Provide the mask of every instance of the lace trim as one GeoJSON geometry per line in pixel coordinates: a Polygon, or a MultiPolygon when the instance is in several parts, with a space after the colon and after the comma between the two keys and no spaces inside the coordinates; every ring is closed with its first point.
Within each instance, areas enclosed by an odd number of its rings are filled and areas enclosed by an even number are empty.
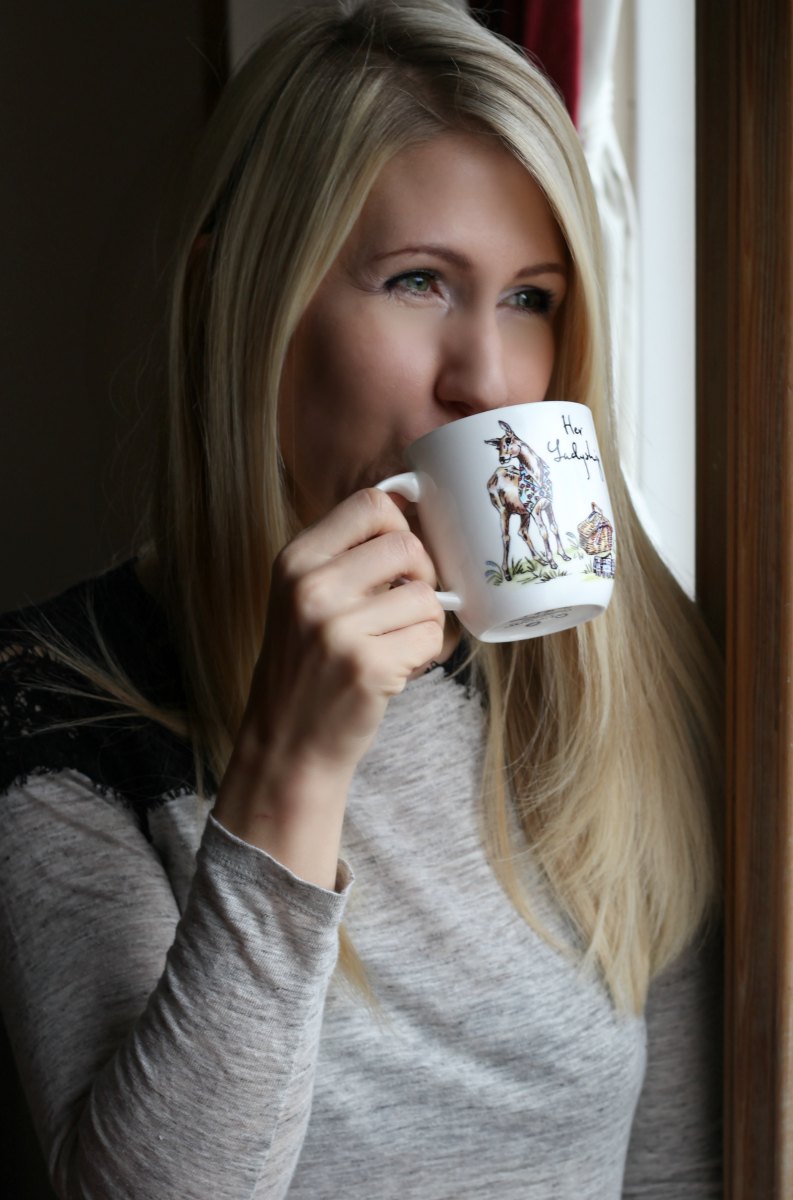
{"type": "Polygon", "coordinates": [[[145,697],[158,705],[176,706],[180,693],[177,663],[162,614],[139,586],[130,563],[97,581],[79,586],[36,610],[14,614],[0,621],[0,794],[35,776],[74,770],[88,778],[101,795],[118,797],[134,810],[145,833],[148,829],[147,812],[174,796],[195,793],[196,781],[190,745],[154,721],[138,715],[99,690],[77,670],[48,651],[46,643],[55,638],[89,660],[101,664],[91,613],[114,658],[145,697]]]}

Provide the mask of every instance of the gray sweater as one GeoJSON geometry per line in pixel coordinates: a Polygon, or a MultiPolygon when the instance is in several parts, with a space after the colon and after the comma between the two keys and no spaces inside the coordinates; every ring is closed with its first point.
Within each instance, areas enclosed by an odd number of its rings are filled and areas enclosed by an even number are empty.
{"type": "MultiPolygon", "coordinates": [[[[109,722],[88,747],[80,726],[48,751],[46,734],[36,745],[36,694],[25,688],[0,704],[10,745],[26,743],[0,802],[0,950],[3,966],[0,1003],[58,1196],[91,1200],[271,1200],[496,1197],[525,1200],[637,1197],[669,1200],[719,1196],[718,981],[713,951],[696,946],[653,988],[646,1018],[616,1016],[603,985],[532,932],[505,897],[483,853],[479,826],[483,720],[479,699],[438,667],[391,702],[380,733],[353,781],[336,892],[312,886],[218,826],[192,788],[186,758],[145,727],[128,733],[109,722]],[[342,914],[378,1000],[374,1012],[334,972],[342,914]]],[[[524,854],[522,865],[533,902],[552,930],[572,946],[573,934],[524,854]]],[[[123,568],[113,583],[121,610],[136,586],[123,568]]],[[[141,593],[127,604],[140,630],[141,593]]]]}

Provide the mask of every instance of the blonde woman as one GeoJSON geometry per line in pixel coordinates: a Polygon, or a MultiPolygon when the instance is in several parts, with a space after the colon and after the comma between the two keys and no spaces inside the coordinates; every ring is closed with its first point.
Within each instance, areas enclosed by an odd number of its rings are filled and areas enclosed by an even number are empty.
{"type": "Polygon", "coordinates": [[[232,83],[205,138],[174,286],[168,406],[150,513],[150,538],[137,560],[3,624],[2,1009],[58,1196],[208,1200],[277,1197],[702,1197],[719,1195],[716,977],[706,936],[716,910],[717,672],[696,614],[646,541],[622,483],[610,408],[608,336],[597,218],[577,137],[552,89],[522,56],[450,4],[335,4],[301,12],[273,32],[232,83]],[[570,632],[489,649],[466,642],[434,598],[435,572],[413,511],[372,489],[422,432],[474,412],[549,397],[573,398],[593,410],[621,537],[620,576],[607,614],[570,632]]]}

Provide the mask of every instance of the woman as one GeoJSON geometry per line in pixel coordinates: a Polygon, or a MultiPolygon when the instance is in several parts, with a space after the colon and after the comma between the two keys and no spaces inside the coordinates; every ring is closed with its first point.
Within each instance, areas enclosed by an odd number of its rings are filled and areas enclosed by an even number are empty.
{"type": "Polygon", "coordinates": [[[454,8],[436,0],[418,5],[356,4],[305,11],[274,31],[233,82],[206,135],[174,288],[169,405],[145,551],[132,563],[7,624],[3,707],[9,748],[4,781],[3,1010],[58,1195],[99,1197],[548,1196],[719,1195],[712,972],[700,936],[717,892],[711,809],[717,786],[716,671],[694,611],[658,560],[635,519],[620,474],[609,408],[609,364],[596,212],[576,135],[552,90],[522,57],[454,8]],[[607,614],[573,631],[505,647],[467,646],[434,598],[435,572],[414,513],[372,489],[423,431],[472,412],[551,396],[588,403],[596,420],[620,535],[621,574],[607,614]]]}

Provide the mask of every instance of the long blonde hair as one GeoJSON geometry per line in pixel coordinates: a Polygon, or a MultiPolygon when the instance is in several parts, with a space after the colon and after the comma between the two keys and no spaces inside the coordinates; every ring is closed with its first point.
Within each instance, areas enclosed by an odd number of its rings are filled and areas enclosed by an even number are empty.
{"type": "MultiPolygon", "coordinates": [[[[278,449],[277,416],[282,369],[293,332],[318,284],[339,253],[381,168],[398,152],[447,130],[474,130],[497,139],[526,167],[546,195],[569,249],[571,268],[550,395],[586,403],[593,412],[620,537],[620,566],[614,600],[604,616],[568,632],[528,642],[477,649],[474,665],[487,696],[489,716],[484,795],[488,846],[494,869],[524,918],[536,924],[515,863],[508,808],[513,802],[533,855],[620,1008],[641,1010],[651,978],[677,955],[701,925],[718,889],[712,810],[718,787],[717,667],[695,610],[662,564],[636,518],[619,466],[610,392],[609,339],[597,212],[577,135],[553,89],[519,51],[443,0],[408,3],[341,3],[296,12],[275,28],[232,81],[211,123],[190,185],[194,201],[184,228],[184,251],[174,274],[168,409],[149,518],[160,594],[176,634],[186,684],[189,727],[197,758],[219,780],[228,760],[261,644],[271,563],[296,530],[278,449]]],[[[343,942],[342,964],[355,973],[355,952],[343,942]]]]}

